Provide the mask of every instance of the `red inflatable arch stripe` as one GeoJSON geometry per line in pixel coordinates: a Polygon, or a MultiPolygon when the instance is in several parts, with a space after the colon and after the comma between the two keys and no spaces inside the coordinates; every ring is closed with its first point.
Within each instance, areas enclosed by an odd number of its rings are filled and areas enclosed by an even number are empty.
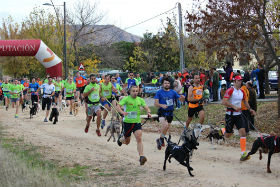
{"type": "Polygon", "coordinates": [[[39,61],[46,69],[46,73],[53,77],[63,76],[62,75],[62,65],[61,60],[52,50],[48,48],[44,42],[40,40],[0,40],[0,56],[35,56],[39,61]]]}

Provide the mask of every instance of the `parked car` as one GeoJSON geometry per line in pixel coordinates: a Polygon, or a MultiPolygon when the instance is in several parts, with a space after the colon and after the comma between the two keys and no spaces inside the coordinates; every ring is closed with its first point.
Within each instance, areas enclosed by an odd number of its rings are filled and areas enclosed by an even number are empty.
{"type": "Polygon", "coordinates": [[[271,90],[276,90],[277,92],[278,88],[278,75],[277,71],[269,71],[268,75],[269,81],[269,85],[271,90]]]}
{"type": "MultiPolygon", "coordinates": [[[[222,75],[222,79],[221,86],[223,89],[226,89],[226,83],[225,78],[224,78],[226,73],[223,68],[219,68],[218,70],[217,68],[217,72],[222,75]]],[[[234,74],[236,74],[238,70],[240,71],[242,77],[244,77],[245,71],[241,70],[242,69],[233,69],[234,74]]]]}

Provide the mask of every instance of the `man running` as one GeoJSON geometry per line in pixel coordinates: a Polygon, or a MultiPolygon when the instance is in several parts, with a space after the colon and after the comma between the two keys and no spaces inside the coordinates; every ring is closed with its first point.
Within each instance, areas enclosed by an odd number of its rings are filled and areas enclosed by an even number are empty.
{"type": "Polygon", "coordinates": [[[56,82],[54,83],[55,87],[55,103],[58,104],[58,105],[61,110],[62,106],[62,93],[64,85],[63,84],[61,80],[61,77],[58,77],[56,82]]]}
{"type": "Polygon", "coordinates": [[[138,153],[140,157],[139,162],[140,160],[140,165],[144,165],[147,160],[147,159],[144,155],[143,151],[142,134],[141,120],[140,117],[141,111],[141,107],[144,107],[148,114],[148,117],[151,117],[150,109],[148,107],[145,102],[142,98],[138,97],[138,94],[139,90],[137,86],[132,86],[130,89],[130,95],[123,98],[117,106],[117,110],[124,116],[124,122],[123,126],[124,130],[123,133],[123,137],[119,137],[118,141],[118,145],[121,146],[123,142],[124,144],[128,145],[130,142],[131,133],[133,132],[137,142],[137,147],[138,153]],[[124,106],[125,110],[125,111],[122,110],[120,106],[124,106]]]}
{"type": "Polygon", "coordinates": [[[134,78],[134,74],[132,72],[128,74],[128,78],[126,79],[124,88],[126,88],[127,92],[128,95],[130,93],[129,90],[131,86],[138,86],[137,80],[134,78]]]}
{"type": "Polygon", "coordinates": [[[22,90],[23,90],[22,86],[18,80],[16,78],[13,83],[10,87],[10,91],[11,97],[12,107],[14,107],[14,103],[16,105],[16,109],[15,118],[18,118],[18,114],[19,106],[20,98],[23,98],[22,90]]]}
{"type": "Polygon", "coordinates": [[[74,77],[74,81],[76,84],[76,96],[79,102],[80,100],[81,97],[81,104],[83,99],[83,94],[86,84],[86,79],[85,77],[80,75],[80,72],[77,72],[76,75],[75,79],[74,77]]]}
{"type": "Polygon", "coordinates": [[[28,99],[27,95],[29,87],[30,82],[28,78],[27,80],[25,77],[25,82],[23,84],[24,87],[23,92],[23,103],[27,101],[28,99]]]}
{"type": "Polygon", "coordinates": [[[193,85],[190,86],[188,90],[188,99],[189,105],[188,114],[188,118],[186,122],[186,128],[188,128],[190,123],[192,120],[194,115],[198,115],[199,117],[199,123],[202,124],[203,124],[205,116],[205,114],[203,106],[203,85],[200,85],[200,76],[197,74],[194,75],[193,83],[194,81],[193,85]]]}
{"type": "Polygon", "coordinates": [[[105,126],[105,120],[107,116],[109,110],[110,112],[111,110],[111,106],[110,104],[112,100],[112,91],[116,93],[117,93],[117,91],[110,81],[110,75],[106,75],[105,78],[104,83],[102,83],[100,84],[101,94],[101,103],[105,108],[104,112],[103,113],[103,117],[101,125],[101,129],[103,129],[105,126]]]}
{"type": "Polygon", "coordinates": [[[160,138],[156,140],[158,150],[161,150],[161,147],[165,146],[164,142],[164,138],[166,134],[170,127],[171,123],[173,119],[174,104],[174,100],[176,100],[180,98],[181,101],[184,101],[185,98],[182,94],[181,96],[175,91],[171,89],[170,88],[170,79],[166,78],[164,78],[162,82],[163,82],[162,86],[163,88],[158,91],[157,92],[154,98],[156,100],[155,101],[154,105],[159,108],[158,111],[158,115],[160,124],[164,124],[161,130],[160,138]]]}
{"type": "Polygon", "coordinates": [[[66,90],[66,99],[68,107],[70,104],[70,115],[72,115],[72,109],[73,105],[74,97],[76,90],[76,86],[74,82],[73,81],[73,77],[69,77],[67,82],[65,82],[64,86],[66,90]]]}
{"type": "Polygon", "coordinates": [[[5,83],[1,83],[3,84],[1,85],[4,96],[5,102],[6,110],[8,110],[10,99],[10,89],[11,85],[8,80],[8,78],[6,78],[4,82],[5,83]]]}
{"type": "Polygon", "coordinates": [[[34,102],[37,102],[38,104],[39,100],[39,94],[38,94],[40,89],[40,85],[37,83],[35,78],[32,78],[32,81],[29,85],[29,89],[28,87],[30,94],[31,92],[31,102],[33,106],[34,102]]]}
{"type": "Polygon", "coordinates": [[[91,120],[94,114],[98,115],[97,116],[97,127],[96,132],[98,136],[101,136],[100,128],[101,116],[101,110],[99,105],[100,101],[100,86],[96,83],[96,79],[95,75],[91,74],[90,77],[90,81],[89,85],[87,85],[84,91],[84,97],[86,97],[88,98],[87,102],[88,106],[87,111],[87,122],[85,130],[85,133],[87,133],[90,125],[91,120]]]}
{"type": "Polygon", "coordinates": [[[227,110],[225,118],[226,123],[226,127],[222,127],[222,131],[226,138],[228,138],[233,135],[233,128],[235,125],[239,132],[240,137],[240,141],[241,155],[240,161],[244,161],[250,158],[251,157],[247,157],[246,148],[246,132],[245,130],[246,124],[243,117],[242,118],[241,107],[241,102],[244,101],[244,103],[248,110],[254,115],[255,115],[255,110],[251,109],[246,99],[246,95],[243,90],[240,89],[242,84],[242,77],[239,75],[234,78],[234,86],[228,89],[227,90],[224,96],[222,103],[224,105],[227,107],[227,110]]]}
{"type": "Polygon", "coordinates": [[[52,100],[53,95],[54,97],[55,91],[55,86],[53,85],[53,81],[51,77],[48,78],[48,83],[44,83],[41,87],[43,89],[42,104],[42,110],[44,111],[47,106],[46,114],[45,117],[44,122],[48,122],[48,117],[51,106],[52,100]]]}

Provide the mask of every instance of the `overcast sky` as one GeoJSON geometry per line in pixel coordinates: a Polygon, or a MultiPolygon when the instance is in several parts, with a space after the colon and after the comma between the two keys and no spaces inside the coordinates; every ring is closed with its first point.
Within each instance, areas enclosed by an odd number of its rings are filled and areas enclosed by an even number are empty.
{"type": "MultiPolygon", "coordinates": [[[[191,10],[192,6],[192,0],[89,0],[93,5],[93,2],[97,2],[99,11],[104,13],[105,16],[101,24],[112,24],[123,29],[127,28],[140,22],[153,17],[159,14],[171,9],[175,7],[177,2],[180,2],[182,7],[183,17],[185,14],[186,10],[191,10]]],[[[34,7],[39,6],[46,9],[50,11],[54,11],[52,7],[46,6],[42,6],[43,3],[50,3],[50,0],[0,0],[0,23],[2,23],[2,18],[7,18],[10,14],[15,20],[15,21],[19,22],[31,12],[34,7]]],[[[176,14],[178,18],[178,10],[177,8],[172,11],[157,18],[147,22],[126,30],[126,31],[136,35],[141,36],[146,32],[152,32],[155,34],[162,28],[162,24],[161,19],[165,21],[167,16],[172,17],[173,14],[176,14]]],[[[65,0],[66,4],[66,7],[72,9],[74,4],[78,0],[65,0]]],[[[54,4],[58,5],[63,4],[64,0],[53,0],[54,4]]]]}

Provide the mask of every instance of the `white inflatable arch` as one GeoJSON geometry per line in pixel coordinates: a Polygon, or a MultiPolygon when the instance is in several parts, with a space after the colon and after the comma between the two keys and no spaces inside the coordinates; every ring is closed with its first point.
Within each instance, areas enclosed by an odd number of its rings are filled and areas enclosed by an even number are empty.
{"type": "Polygon", "coordinates": [[[46,73],[50,75],[51,77],[55,77],[62,76],[62,65],[61,60],[52,50],[48,48],[44,42],[36,39],[37,40],[0,40],[0,56],[35,56],[38,61],[46,68],[46,73]]]}

